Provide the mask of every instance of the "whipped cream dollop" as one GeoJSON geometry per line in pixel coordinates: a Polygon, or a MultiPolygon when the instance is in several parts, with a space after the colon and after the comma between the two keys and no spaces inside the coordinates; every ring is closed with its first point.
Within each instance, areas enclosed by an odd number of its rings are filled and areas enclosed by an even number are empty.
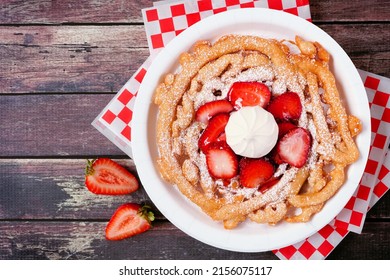
{"type": "Polygon", "coordinates": [[[232,113],[225,128],[226,140],[228,144],[236,154],[246,157],[253,158],[259,158],[264,156],[270,152],[276,144],[278,137],[278,126],[272,114],[259,106],[246,106],[232,113]]]}

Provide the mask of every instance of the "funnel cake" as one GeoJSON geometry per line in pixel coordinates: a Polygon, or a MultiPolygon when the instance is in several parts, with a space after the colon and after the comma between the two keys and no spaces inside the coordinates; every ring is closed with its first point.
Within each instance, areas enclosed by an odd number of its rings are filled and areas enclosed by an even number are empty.
{"type": "Polygon", "coordinates": [[[281,221],[294,222],[305,222],[322,209],[324,203],[332,197],[344,183],[346,167],[358,159],[359,152],[353,138],[362,130],[360,120],[346,112],[339,95],[334,77],[329,68],[329,54],[319,43],[306,41],[299,37],[293,42],[242,35],[227,35],[212,43],[206,40],[196,43],[191,52],[184,53],[179,57],[180,66],[176,73],[168,73],[156,90],[154,100],[159,108],[157,123],[158,168],[161,175],[166,181],[177,187],[184,196],[197,205],[214,220],[222,222],[226,229],[232,229],[248,219],[258,223],[276,224],[281,221]],[[257,106],[272,114],[279,129],[275,133],[279,132],[277,143],[264,157],[254,158],[238,154],[230,148],[225,129],[231,115],[240,112],[241,108],[257,106]]]}

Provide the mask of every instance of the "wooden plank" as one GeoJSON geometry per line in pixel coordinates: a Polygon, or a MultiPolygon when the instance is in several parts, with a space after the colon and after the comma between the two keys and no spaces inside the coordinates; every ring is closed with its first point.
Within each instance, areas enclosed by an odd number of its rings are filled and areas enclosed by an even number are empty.
{"type": "Polygon", "coordinates": [[[124,0],[89,0],[85,1],[71,0],[54,1],[48,0],[31,0],[27,2],[22,0],[12,0],[0,5],[0,24],[51,24],[74,23],[138,23],[142,21],[141,9],[152,5],[152,0],[147,0],[128,1],[124,0]]]}
{"type": "MultiPolygon", "coordinates": [[[[142,187],[132,194],[119,196],[97,195],[89,192],[85,186],[85,182],[84,172],[87,160],[81,159],[74,160],[70,159],[63,160],[57,159],[34,160],[26,159],[18,159],[16,160],[0,160],[0,189],[2,194],[0,197],[0,219],[81,219],[108,220],[112,215],[119,205],[129,202],[140,203],[146,203],[153,207],[157,218],[163,218],[155,208],[142,187]]],[[[136,175],[134,164],[131,159],[115,160],[126,168],[131,172],[136,175]]]]}
{"type": "MultiPolygon", "coordinates": [[[[152,229],[144,233],[125,240],[113,242],[105,240],[104,236],[105,222],[17,222],[0,222],[0,231],[2,235],[0,242],[0,259],[128,259],[138,259],[145,260],[154,259],[158,260],[175,259],[179,260],[192,259],[228,259],[232,260],[245,259],[255,260],[264,259],[278,259],[272,252],[252,253],[250,254],[226,251],[206,245],[185,234],[169,223],[165,222],[156,223],[152,229]]],[[[330,255],[329,259],[390,259],[390,238],[389,223],[368,223],[361,235],[350,233],[330,255]]]]}
{"type": "Polygon", "coordinates": [[[390,192],[388,192],[368,211],[366,219],[369,221],[373,221],[379,219],[387,219],[389,218],[390,208],[390,192]]]}
{"type": "Polygon", "coordinates": [[[390,239],[389,228],[390,226],[388,222],[373,222],[371,223],[366,223],[363,230],[362,234],[349,233],[344,239],[340,245],[335,248],[333,252],[329,256],[329,260],[390,260],[390,239]]]}
{"type": "Polygon", "coordinates": [[[369,2],[361,1],[355,1],[333,0],[329,1],[319,0],[310,0],[311,15],[314,23],[325,22],[342,22],[379,21],[384,21],[389,22],[390,4],[390,0],[374,0],[369,2]]]}
{"type": "MultiPolygon", "coordinates": [[[[17,28],[8,26],[0,28],[0,56],[2,60],[0,67],[0,93],[40,93],[59,92],[63,93],[100,92],[117,92],[148,57],[148,51],[143,26],[22,26],[17,28]]],[[[338,41],[356,64],[358,68],[381,75],[390,76],[390,30],[387,25],[377,24],[334,25],[325,24],[320,26],[338,41]]]]}
{"type": "MultiPolygon", "coordinates": [[[[0,219],[96,219],[108,220],[119,205],[127,202],[146,203],[153,206],[141,185],[139,190],[129,195],[116,196],[96,195],[88,191],[84,184],[84,171],[87,160],[81,159],[74,160],[70,159],[63,160],[57,159],[34,160],[28,159],[18,159],[14,160],[0,160],[0,164],[2,172],[0,175],[0,188],[2,195],[0,198],[0,219]]],[[[114,160],[136,175],[134,164],[130,159],[124,159],[120,160],[114,160]]],[[[163,218],[155,208],[156,218],[163,218]]]]}
{"type": "MultiPolygon", "coordinates": [[[[96,195],[89,192],[84,185],[84,177],[85,159],[0,159],[0,213],[0,219],[6,220],[23,219],[54,219],[85,220],[89,219],[98,220],[108,220],[119,205],[126,202],[147,203],[153,207],[158,219],[164,219],[154,206],[142,187],[131,195],[119,196],[110,196],[96,195]]],[[[390,194],[386,194],[368,214],[368,219],[390,219],[390,194]]],[[[119,163],[124,166],[134,174],[137,175],[133,161],[129,159],[114,159],[119,163]]]]}
{"type": "Polygon", "coordinates": [[[0,222],[0,231],[2,235],[0,242],[0,259],[120,259],[138,259],[142,260],[155,259],[277,259],[271,252],[253,254],[235,253],[213,248],[198,241],[183,233],[169,223],[165,222],[154,223],[154,228],[144,233],[122,241],[105,241],[104,232],[107,222],[28,222],[24,223],[16,222],[0,222]]]}
{"type": "Polygon", "coordinates": [[[125,154],[121,151],[90,124],[100,112],[109,102],[113,98],[113,94],[99,94],[77,95],[20,95],[0,96],[0,132],[0,157],[22,157],[37,156],[44,157],[91,156],[108,155],[125,157],[125,154]]]}
{"type": "Polygon", "coordinates": [[[131,25],[127,26],[122,25],[102,26],[82,26],[78,25],[64,26],[57,26],[53,25],[47,26],[26,26],[0,26],[1,33],[1,45],[12,45],[30,47],[51,47],[66,48],[66,46],[76,48],[77,46],[87,48],[95,49],[99,47],[103,47],[112,49],[121,48],[129,49],[134,48],[143,48],[147,47],[145,32],[143,25],[131,25]]]}
{"type": "Polygon", "coordinates": [[[364,55],[387,54],[386,58],[389,59],[390,31],[390,24],[372,24],[358,23],[356,24],[350,24],[346,25],[340,24],[319,24],[318,26],[326,32],[337,41],[347,54],[353,57],[359,57],[364,54],[364,55]],[[376,44],[375,48],[372,43],[376,44]]]}
{"type": "Polygon", "coordinates": [[[374,24],[364,24],[342,25],[319,24],[318,26],[326,32],[339,43],[344,50],[350,57],[356,68],[387,77],[390,77],[390,48],[389,50],[390,42],[390,25],[374,24]],[[371,45],[374,40],[377,45],[375,48],[371,49],[371,45]]]}
{"type": "Polygon", "coordinates": [[[49,26],[24,26],[19,28],[11,27],[0,27],[0,55],[2,62],[0,66],[0,93],[59,92],[117,92],[142,64],[149,55],[144,32],[142,26],[117,26],[113,28],[108,26],[92,27],[79,26],[75,27],[65,26],[61,27],[49,26]]]}
{"type": "MultiPolygon", "coordinates": [[[[128,1],[122,0],[86,0],[82,1],[74,0],[53,1],[47,0],[31,0],[27,2],[22,0],[12,0],[0,5],[0,24],[52,24],[75,23],[142,23],[141,9],[152,6],[152,0],[147,0],[128,1]]],[[[354,1],[334,0],[330,1],[316,0],[310,0],[311,11],[314,22],[333,21],[389,21],[390,5],[390,0],[373,0],[369,3],[362,1],[354,1]]]]}

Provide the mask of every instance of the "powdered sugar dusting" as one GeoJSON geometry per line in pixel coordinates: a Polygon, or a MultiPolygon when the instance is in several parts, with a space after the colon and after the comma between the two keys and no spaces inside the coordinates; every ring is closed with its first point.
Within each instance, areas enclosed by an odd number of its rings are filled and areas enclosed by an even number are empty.
{"type": "MultiPolygon", "coordinates": [[[[275,205],[282,202],[289,208],[291,203],[291,196],[295,196],[297,185],[294,180],[302,174],[301,170],[286,163],[277,165],[273,178],[279,179],[270,189],[248,188],[241,186],[239,176],[229,180],[216,180],[209,173],[205,155],[198,147],[199,138],[207,125],[194,120],[195,113],[203,104],[216,100],[229,99],[229,91],[235,82],[261,82],[269,88],[273,98],[289,91],[297,93],[302,105],[302,112],[298,121],[294,120],[294,125],[307,129],[311,135],[312,141],[304,172],[314,170],[318,167],[319,162],[330,162],[336,145],[340,145],[343,137],[336,129],[337,123],[332,120],[331,115],[321,96],[325,94],[323,88],[311,87],[310,78],[297,64],[299,57],[294,55],[297,51],[297,45],[290,43],[294,51],[288,52],[283,43],[252,36],[229,35],[220,39],[213,45],[208,42],[201,42],[196,45],[193,53],[182,55],[180,70],[173,76],[166,79],[156,100],[164,104],[166,111],[161,122],[172,126],[164,129],[159,135],[159,149],[163,149],[164,156],[188,170],[187,175],[194,188],[202,193],[201,198],[209,203],[217,202],[220,214],[226,209],[228,216],[221,214],[219,220],[243,220],[238,215],[246,216],[252,211],[262,210],[267,205],[275,205]],[[172,150],[176,151],[175,155],[167,155],[172,150]],[[229,44],[222,44],[226,40],[229,44]]],[[[187,192],[187,198],[194,202],[197,192],[187,192]]],[[[271,153],[264,156],[267,161],[277,162],[271,153]]],[[[238,99],[235,105],[242,105],[243,100],[238,99]]],[[[204,210],[209,208],[196,202],[204,210]]],[[[315,62],[311,55],[309,65],[315,62]]],[[[343,122],[347,121],[344,116],[343,122]]]]}
{"type": "Polygon", "coordinates": [[[223,77],[215,77],[205,82],[201,90],[194,98],[194,106],[195,110],[205,103],[210,102],[214,100],[226,99],[229,91],[234,82],[241,82],[266,81],[268,85],[272,85],[274,77],[274,72],[272,67],[260,66],[253,68],[240,72],[237,76],[223,77]],[[217,91],[221,92],[220,96],[214,96],[217,91]]]}
{"type": "MultiPolygon", "coordinates": [[[[230,69],[226,71],[221,75],[215,76],[205,76],[204,71],[194,77],[191,85],[189,94],[192,99],[195,112],[203,104],[211,101],[228,98],[228,94],[231,87],[235,82],[262,82],[269,88],[273,95],[279,95],[289,90],[293,90],[298,93],[303,103],[304,100],[303,89],[305,83],[300,76],[299,83],[295,74],[291,70],[286,68],[276,72],[273,63],[265,63],[259,66],[251,67],[238,72],[233,63],[230,69]],[[294,76],[294,82],[288,79],[294,76]]],[[[234,203],[238,199],[242,201],[261,196],[265,203],[285,200],[290,191],[290,183],[295,177],[297,172],[297,168],[289,168],[287,164],[281,164],[277,169],[275,176],[281,178],[279,182],[268,191],[263,194],[256,188],[245,188],[240,186],[238,178],[232,179],[228,185],[221,180],[213,180],[208,171],[205,154],[198,151],[197,143],[201,133],[199,128],[195,129],[193,124],[183,131],[185,136],[180,139],[187,148],[187,153],[194,164],[198,167],[200,176],[200,183],[206,196],[210,198],[221,196],[229,203],[234,203]]],[[[300,125],[307,127],[307,117],[305,111],[300,120],[300,125]]],[[[214,65],[220,62],[215,60],[214,65]]]]}

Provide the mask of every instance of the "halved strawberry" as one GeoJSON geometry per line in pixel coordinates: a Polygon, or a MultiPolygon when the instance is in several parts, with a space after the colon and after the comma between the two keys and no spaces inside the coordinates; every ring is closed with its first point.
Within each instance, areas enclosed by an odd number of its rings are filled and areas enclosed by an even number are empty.
{"type": "Polygon", "coordinates": [[[231,103],[237,110],[244,106],[257,106],[266,107],[269,102],[271,98],[271,92],[265,84],[258,82],[235,82],[231,87],[228,93],[228,98],[231,103]]]}
{"type": "Polygon", "coordinates": [[[277,119],[282,120],[298,120],[301,115],[302,111],[302,105],[299,97],[297,93],[293,92],[287,92],[274,98],[270,103],[266,109],[277,119]]]}
{"type": "Polygon", "coordinates": [[[280,156],[277,151],[277,145],[269,154],[270,159],[276,164],[279,165],[285,163],[280,157],[280,156]]]}
{"type": "Polygon", "coordinates": [[[205,152],[207,147],[209,144],[214,142],[224,133],[226,125],[229,119],[229,114],[223,113],[215,116],[209,120],[209,124],[208,125],[200,137],[198,143],[199,148],[204,152],[205,152]]]}
{"type": "Polygon", "coordinates": [[[228,113],[234,110],[234,109],[230,102],[226,100],[222,99],[224,100],[217,100],[206,103],[199,107],[195,115],[195,119],[200,122],[207,124],[209,120],[210,119],[214,116],[221,113],[228,113]]]}
{"type": "Polygon", "coordinates": [[[151,223],[154,219],[154,214],[150,210],[150,206],[142,206],[138,204],[132,203],[127,203],[120,206],[113,215],[106,227],[106,239],[111,240],[119,240],[130,237],[134,235],[139,234],[146,231],[151,228],[151,223]]]}
{"type": "Polygon", "coordinates": [[[242,186],[249,188],[255,188],[260,186],[272,177],[274,173],[274,166],[268,161],[262,158],[257,159],[247,158],[243,158],[240,162],[240,182],[242,186]]]}
{"type": "Polygon", "coordinates": [[[218,179],[230,179],[234,177],[238,174],[238,160],[236,155],[230,147],[224,142],[214,142],[207,147],[206,156],[206,161],[209,173],[213,178],[218,179]]]}
{"type": "Polygon", "coordinates": [[[294,124],[290,122],[286,122],[285,121],[278,123],[279,132],[278,133],[278,137],[279,139],[285,135],[288,132],[292,129],[296,128],[297,126],[294,124]]]}
{"type": "Polygon", "coordinates": [[[222,132],[218,137],[216,140],[218,142],[226,142],[226,133],[224,132],[222,132]]]}
{"type": "MultiPolygon", "coordinates": [[[[290,122],[286,121],[283,121],[278,123],[278,130],[279,128],[278,135],[278,140],[279,140],[287,133],[291,130],[296,128],[298,127],[294,124],[290,122]]],[[[279,165],[285,163],[280,157],[277,150],[277,145],[276,145],[269,154],[270,159],[276,164],[279,165]]]]}
{"type": "Polygon", "coordinates": [[[299,127],[291,130],[281,138],[277,145],[276,150],[277,148],[277,154],[283,162],[285,162],[295,167],[299,168],[305,165],[308,158],[309,153],[311,146],[311,138],[309,133],[306,129],[299,127]]]}
{"type": "Polygon", "coordinates": [[[115,195],[122,195],[131,193],[135,191],[139,188],[139,183],[135,176],[123,167],[117,163],[108,158],[99,158],[99,159],[90,161],[89,159],[87,162],[87,166],[85,172],[85,184],[89,191],[96,194],[115,195]]]}
{"type": "Polygon", "coordinates": [[[280,178],[276,178],[274,177],[270,179],[267,182],[263,183],[259,189],[260,192],[263,193],[264,193],[270,189],[280,181],[280,178]]]}

